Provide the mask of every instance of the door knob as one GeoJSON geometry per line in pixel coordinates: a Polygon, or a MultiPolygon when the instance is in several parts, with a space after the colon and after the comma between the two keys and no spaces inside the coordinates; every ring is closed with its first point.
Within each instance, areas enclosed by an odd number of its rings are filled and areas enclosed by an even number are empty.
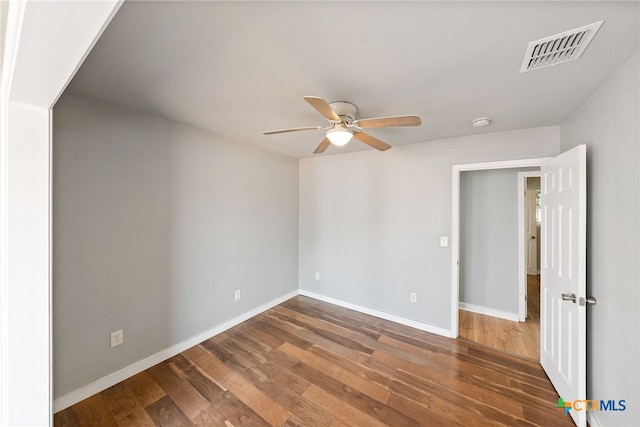
{"type": "Polygon", "coordinates": [[[535,240],[537,238],[535,236],[531,236],[530,238],[531,240],[535,240]]]}
{"type": "Polygon", "coordinates": [[[596,300],[594,297],[587,297],[586,299],[581,297],[579,301],[580,306],[584,306],[588,304],[591,305],[595,305],[597,301],[596,300]]]}
{"type": "Polygon", "coordinates": [[[563,293],[562,296],[562,300],[565,301],[571,301],[574,303],[576,303],[576,296],[574,293],[570,294],[567,294],[563,293]]]}

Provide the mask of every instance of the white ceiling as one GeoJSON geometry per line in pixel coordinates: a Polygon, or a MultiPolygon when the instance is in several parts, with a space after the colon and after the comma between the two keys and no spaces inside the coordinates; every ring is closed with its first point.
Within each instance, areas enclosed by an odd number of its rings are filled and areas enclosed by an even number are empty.
{"type": "MultiPolygon", "coordinates": [[[[533,2],[361,2],[240,2],[128,1],[123,5],[71,83],[68,91],[194,126],[233,141],[255,144],[292,157],[309,157],[324,135],[322,130],[263,136],[264,130],[327,124],[320,114],[301,99],[304,95],[320,96],[328,101],[347,100],[359,106],[359,118],[411,114],[421,115],[423,123],[420,127],[374,129],[367,131],[392,146],[471,134],[560,124],[639,49],[640,3],[603,1],[533,2]],[[602,20],[605,22],[580,60],[520,75],[519,70],[528,42],[602,20]],[[471,127],[472,118],[490,116],[494,124],[481,130],[471,127]]],[[[329,147],[325,154],[372,149],[355,140],[343,148],[329,147]]]]}

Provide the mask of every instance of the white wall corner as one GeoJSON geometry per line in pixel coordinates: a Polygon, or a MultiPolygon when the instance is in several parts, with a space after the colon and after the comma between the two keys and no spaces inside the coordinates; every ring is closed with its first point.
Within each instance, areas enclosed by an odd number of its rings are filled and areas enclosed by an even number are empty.
{"type": "Polygon", "coordinates": [[[598,421],[597,414],[593,412],[588,412],[587,415],[587,420],[588,424],[592,427],[602,427],[605,425],[598,421]]]}
{"type": "Polygon", "coordinates": [[[343,301],[304,290],[299,290],[300,295],[322,301],[342,307],[390,321],[417,329],[427,332],[432,333],[450,338],[457,338],[452,336],[451,330],[413,320],[372,309],[343,301]]]}

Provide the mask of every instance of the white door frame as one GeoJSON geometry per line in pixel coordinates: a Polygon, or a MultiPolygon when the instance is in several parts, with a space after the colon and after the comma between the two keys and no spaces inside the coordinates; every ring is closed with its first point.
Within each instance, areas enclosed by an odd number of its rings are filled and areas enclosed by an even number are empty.
{"type": "Polygon", "coordinates": [[[52,421],[51,306],[51,109],[120,6],[122,0],[105,0],[86,2],[43,2],[24,0],[8,2],[4,60],[0,85],[0,410],[0,427],[15,425],[50,425],[52,421]]]}
{"type": "Polygon", "coordinates": [[[526,188],[527,178],[534,177],[541,177],[540,171],[527,171],[518,173],[518,244],[519,251],[518,258],[518,265],[519,277],[518,281],[519,297],[519,320],[524,323],[526,319],[526,309],[527,305],[526,301],[527,289],[526,247],[527,243],[525,228],[526,230],[526,188]]]}
{"type": "MultiPolygon", "coordinates": [[[[459,281],[460,237],[460,172],[469,171],[516,168],[539,167],[550,158],[538,158],[500,161],[468,164],[463,164],[453,165],[452,170],[452,221],[451,244],[452,255],[451,260],[451,274],[452,278],[451,293],[451,323],[450,336],[457,339],[459,331],[459,281]]],[[[521,262],[525,262],[523,257],[521,262]]]]}

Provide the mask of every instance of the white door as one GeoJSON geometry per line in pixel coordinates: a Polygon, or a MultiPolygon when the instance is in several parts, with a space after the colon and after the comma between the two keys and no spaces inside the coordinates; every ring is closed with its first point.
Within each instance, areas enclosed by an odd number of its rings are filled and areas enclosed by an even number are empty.
{"type": "MultiPolygon", "coordinates": [[[[580,145],[546,162],[541,168],[542,177],[541,186],[542,221],[541,230],[541,363],[560,397],[566,402],[586,399],[586,393],[586,194],[586,145],[580,145]]],[[[578,427],[586,427],[586,411],[573,409],[568,411],[578,427]]]]}
{"type": "Polygon", "coordinates": [[[526,265],[527,271],[527,275],[538,275],[538,254],[537,248],[538,236],[536,216],[536,202],[537,190],[526,190],[526,228],[525,233],[526,241],[527,261],[526,265]]]}

